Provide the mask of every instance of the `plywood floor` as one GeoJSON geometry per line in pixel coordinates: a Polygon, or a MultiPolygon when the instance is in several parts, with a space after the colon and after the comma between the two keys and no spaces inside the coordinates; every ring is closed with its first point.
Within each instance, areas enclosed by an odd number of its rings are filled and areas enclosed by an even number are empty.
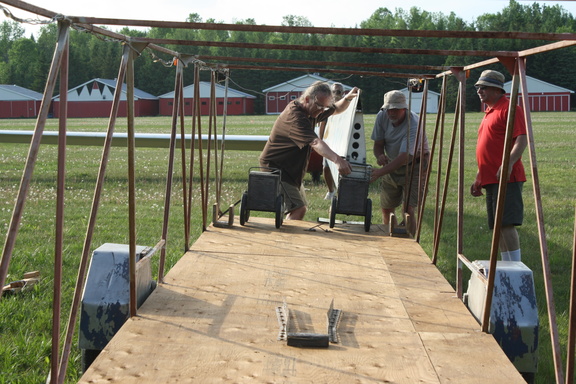
{"type": "Polygon", "coordinates": [[[441,383],[524,383],[522,379],[491,336],[479,331],[480,327],[417,243],[409,239],[384,236],[378,225],[367,234],[361,225],[337,225],[331,231],[327,224],[290,221],[277,230],[272,219],[252,218],[243,228],[237,224],[232,228],[209,228],[166,276],[166,283],[158,287],[140,309],[137,317],[130,319],[86,372],[79,383],[441,383]],[[294,317],[295,330],[326,334],[326,313],[332,301],[343,313],[338,330],[341,342],[326,349],[312,349],[292,347],[277,339],[279,328],[275,309],[285,301],[294,317]]]}

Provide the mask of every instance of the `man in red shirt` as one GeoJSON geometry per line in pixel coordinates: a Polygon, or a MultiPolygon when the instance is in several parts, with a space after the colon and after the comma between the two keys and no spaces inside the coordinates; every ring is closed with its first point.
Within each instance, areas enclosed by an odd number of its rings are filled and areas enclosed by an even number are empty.
{"type": "MultiPolygon", "coordinates": [[[[487,107],[484,117],[479,127],[476,154],[478,170],[475,180],[471,187],[471,193],[474,197],[483,195],[481,188],[486,189],[486,201],[489,227],[493,230],[494,224],[499,184],[506,132],[507,118],[510,100],[504,95],[504,74],[493,70],[484,70],[475,85],[480,99],[487,107]]],[[[513,141],[507,173],[508,177],[504,210],[499,244],[502,260],[507,261],[521,261],[519,236],[516,227],[522,224],[523,214],[522,188],[526,178],[521,156],[527,145],[526,128],[524,116],[521,107],[517,106],[514,120],[513,141]]]]}

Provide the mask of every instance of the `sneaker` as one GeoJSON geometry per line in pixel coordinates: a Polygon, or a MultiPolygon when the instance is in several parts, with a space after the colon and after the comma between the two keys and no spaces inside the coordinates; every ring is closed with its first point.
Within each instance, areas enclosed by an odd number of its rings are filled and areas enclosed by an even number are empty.
{"type": "Polygon", "coordinates": [[[333,196],[335,195],[335,191],[329,192],[331,191],[327,192],[324,198],[324,200],[332,200],[333,196]]]}

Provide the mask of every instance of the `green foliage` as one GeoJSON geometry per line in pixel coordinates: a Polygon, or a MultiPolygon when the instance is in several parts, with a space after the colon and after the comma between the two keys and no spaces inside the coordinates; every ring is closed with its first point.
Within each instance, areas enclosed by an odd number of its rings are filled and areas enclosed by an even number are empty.
{"type": "MultiPolygon", "coordinates": [[[[498,51],[522,50],[545,44],[545,41],[514,40],[502,39],[426,38],[330,35],[237,31],[225,31],[190,29],[152,28],[146,31],[124,28],[120,32],[129,36],[188,41],[255,43],[282,45],[293,45],[347,47],[498,51]]],[[[576,19],[559,5],[549,6],[537,3],[524,5],[512,0],[501,12],[482,14],[470,25],[452,12],[448,15],[430,12],[414,7],[409,9],[380,7],[358,26],[362,28],[400,30],[481,31],[516,31],[550,33],[575,33],[576,19]]],[[[167,48],[187,54],[284,60],[313,60],[340,63],[464,66],[487,58],[483,57],[401,54],[378,54],[327,52],[322,50],[254,49],[219,47],[208,44],[202,46],[172,45],[167,48]]],[[[37,40],[23,39],[24,30],[16,22],[3,22],[0,26],[0,83],[15,84],[41,92],[51,63],[58,28],[53,24],[42,28],[37,40]]],[[[122,49],[119,42],[104,40],[88,33],[72,30],[71,35],[69,84],[73,87],[95,78],[116,78],[122,49]]],[[[529,57],[527,66],[528,74],[539,79],[570,89],[576,81],[575,48],[565,48],[529,57]]],[[[174,69],[169,67],[173,57],[147,48],[135,62],[136,86],[156,96],[174,90],[174,69]]],[[[371,95],[363,103],[364,111],[374,113],[379,109],[382,95],[392,89],[405,88],[405,79],[326,73],[319,68],[314,71],[325,77],[360,87],[365,95],[371,95]]],[[[255,109],[258,114],[265,110],[262,90],[300,75],[300,72],[267,70],[236,70],[232,72],[233,87],[257,96],[255,109]]],[[[312,27],[311,23],[305,16],[285,15],[281,25],[291,27],[312,27]]],[[[466,95],[468,110],[480,110],[477,97],[471,88],[466,95]]],[[[220,23],[212,19],[204,21],[198,13],[190,13],[185,21],[193,23],[220,23]]],[[[290,66],[283,63],[262,63],[255,61],[242,64],[257,66],[290,66]]],[[[236,24],[257,25],[257,19],[236,20],[236,24]]],[[[201,71],[201,81],[209,80],[208,71],[201,71]]],[[[406,70],[391,68],[384,72],[406,72],[406,70]]],[[[208,64],[221,64],[222,60],[207,60],[208,64]]],[[[452,110],[455,102],[450,98],[448,106],[452,110]]],[[[437,86],[432,83],[431,90],[438,91],[437,86]]],[[[507,72],[501,65],[494,68],[507,72]]],[[[185,84],[190,84],[193,80],[189,77],[185,84]]]]}

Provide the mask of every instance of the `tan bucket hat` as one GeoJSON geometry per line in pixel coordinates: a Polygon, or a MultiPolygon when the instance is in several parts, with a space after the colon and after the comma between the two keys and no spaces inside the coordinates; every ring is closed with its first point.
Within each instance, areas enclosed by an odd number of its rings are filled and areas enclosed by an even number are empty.
{"type": "Polygon", "coordinates": [[[407,109],[408,107],[405,96],[402,92],[397,90],[387,92],[384,96],[384,103],[381,109],[407,109]]]}

